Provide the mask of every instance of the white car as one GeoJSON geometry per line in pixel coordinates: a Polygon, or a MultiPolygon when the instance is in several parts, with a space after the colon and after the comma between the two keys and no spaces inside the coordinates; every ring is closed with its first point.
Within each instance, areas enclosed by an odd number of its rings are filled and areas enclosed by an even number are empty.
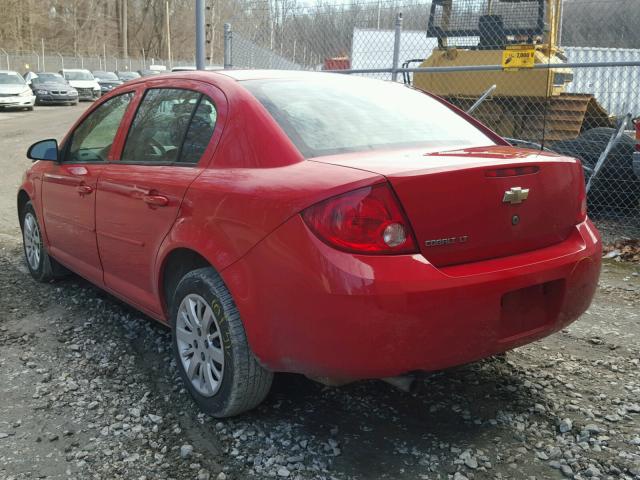
{"type": "Polygon", "coordinates": [[[5,108],[9,107],[18,108],[25,108],[29,110],[33,110],[36,98],[32,91],[20,74],[14,71],[4,70],[0,70],[0,108],[5,108]]]}
{"type": "Polygon", "coordinates": [[[72,87],[78,91],[78,100],[88,100],[93,101],[101,96],[101,87],[90,71],[85,69],[64,69],[59,72],[68,82],[72,87]]]}

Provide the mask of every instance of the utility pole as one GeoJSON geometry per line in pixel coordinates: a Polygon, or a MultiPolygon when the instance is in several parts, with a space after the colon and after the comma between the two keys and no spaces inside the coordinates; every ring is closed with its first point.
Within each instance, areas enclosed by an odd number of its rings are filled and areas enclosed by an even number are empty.
{"type": "Polygon", "coordinates": [[[196,68],[199,70],[205,70],[205,9],[204,0],[196,0],[195,20],[196,26],[196,43],[195,47],[196,55],[196,68]]]}
{"type": "Polygon", "coordinates": [[[166,6],[166,24],[167,46],[167,59],[169,63],[169,68],[172,68],[171,51],[171,41],[170,30],[169,7],[169,1],[167,0],[165,4],[166,6]]]}
{"type": "Polygon", "coordinates": [[[213,64],[214,49],[215,39],[215,14],[216,16],[215,7],[215,3],[216,2],[212,1],[210,9],[211,9],[210,26],[210,46],[209,65],[213,64]]]}
{"type": "Polygon", "coordinates": [[[45,49],[44,38],[41,38],[42,57],[42,71],[46,71],[45,64],[45,49]]]}
{"type": "Polygon", "coordinates": [[[128,20],[127,16],[128,4],[128,0],[122,0],[122,43],[123,55],[124,59],[128,59],[128,20]]]}

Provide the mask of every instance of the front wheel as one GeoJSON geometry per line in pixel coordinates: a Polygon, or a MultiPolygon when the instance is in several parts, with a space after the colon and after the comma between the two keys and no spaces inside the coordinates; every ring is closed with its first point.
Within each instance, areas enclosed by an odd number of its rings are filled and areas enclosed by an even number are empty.
{"type": "Polygon", "coordinates": [[[41,282],[47,282],[55,278],[60,271],[64,269],[56,261],[49,256],[43,242],[39,224],[32,204],[29,200],[22,210],[21,224],[22,228],[24,252],[27,266],[33,278],[41,282]]]}
{"type": "Polygon", "coordinates": [[[173,329],[173,348],[178,370],[191,395],[202,410],[218,418],[233,416],[252,409],[261,403],[268,393],[273,379],[273,374],[259,365],[249,346],[244,328],[237,309],[229,292],[220,276],[211,268],[200,268],[186,274],[177,285],[171,304],[171,321],[173,329]]]}

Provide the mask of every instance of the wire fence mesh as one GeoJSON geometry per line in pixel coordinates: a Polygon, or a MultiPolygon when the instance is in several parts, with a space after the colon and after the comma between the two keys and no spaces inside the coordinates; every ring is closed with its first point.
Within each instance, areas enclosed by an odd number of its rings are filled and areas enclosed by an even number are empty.
{"type": "Polygon", "coordinates": [[[475,117],[515,144],[575,156],[582,161],[587,182],[591,178],[588,197],[590,214],[604,231],[612,236],[640,236],[640,177],[633,169],[634,152],[638,150],[633,119],[640,117],[640,32],[634,34],[640,21],[640,9],[630,0],[447,0],[397,2],[383,1],[340,5],[300,6],[284,1],[255,0],[247,10],[239,10],[229,21],[232,31],[232,52],[230,62],[234,68],[260,68],[326,70],[400,81],[442,97],[466,111],[491,87],[496,87],[473,113],[475,117]]]}
{"type": "Polygon", "coordinates": [[[49,71],[56,72],[66,68],[85,69],[92,71],[135,71],[146,70],[152,65],[162,65],[168,68],[186,65],[195,65],[195,59],[169,61],[161,58],[122,58],[117,56],[91,55],[80,56],[61,54],[42,54],[36,51],[24,52],[6,52],[0,48],[0,70],[4,69],[16,71],[22,74],[28,71],[39,72],[49,71]]]}
{"type": "MultiPolygon", "coordinates": [[[[440,96],[467,111],[492,87],[491,92],[472,113],[476,118],[517,145],[549,150],[581,159],[587,181],[591,180],[588,199],[591,215],[603,230],[613,236],[640,236],[640,148],[636,144],[634,119],[640,116],[640,12],[636,0],[386,0],[314,5],[287,0],[253,0],[236,4],[232,16],[226,19],[231,34],[209,35],[211,52],[223,51],[212,43],[224,41],[223,59],[211,54],[209,61],[238,68],[258,68],[319,71],[326,70],[398,81],[440,96]]],[[[78,56],[32,52],[5,52],[0,48],[0,67],[19,71],[82,68],[93,70],[144,70],[152,64],[171,66],[194,65],[195,59],[173,60],[141,58],[122,59],[107,54],[78,56]]]]}

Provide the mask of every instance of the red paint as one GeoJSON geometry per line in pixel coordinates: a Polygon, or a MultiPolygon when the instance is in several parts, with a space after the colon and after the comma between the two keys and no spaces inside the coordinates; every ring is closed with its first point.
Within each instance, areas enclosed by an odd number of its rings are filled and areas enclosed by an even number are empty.
{"type": "MultiPolygon", "coordinates": [[[[498,146],[445,152],[417,150],[363,152],[305,160],[266,111],[237,80],[288,74],[259,72],[185,72],[131,82],[100,99],[90,110],[123,91],[136,92],[108,154],[110,162],[97,164],[34,163],[21,188],[34,202],[49,252],[63,264],[160,321],[168,322],[162,286],[166,258],[177,248],[188,248],[200,254],[222,275],[240,311],[252,349],[262,363],[273,370],[349,378],[390,376],[413,370],[433,370],[468,362],[533,341],[566,326],[586,310],[593,296],[599,276],[601,245],[598,233],[585,215],[583,179],[577,160],[511,147],[492,133],[498,146]],[[159,86],[190,88],[206,94],[215,102],[219,118],[211,141],[197,166],[135,165],[119,161],[127,133],[144,89],[159,86]],[[300,213],[318,211],[332,199],[360,189],[385,193],[360,211],[379,222],[405,221],[411,248],[381,254],[356,248],[336,248],[320,227],[311,230],[300,213]],[[516,186],[530,189],[530,197],[521,204],[502,203],[504,192],[516,186]],[[379,205],[384,205],[389,217],[381,221],[379,205]]],[[[345,234],[368,238],[368,230],[339,231],[345,234]]]]}

